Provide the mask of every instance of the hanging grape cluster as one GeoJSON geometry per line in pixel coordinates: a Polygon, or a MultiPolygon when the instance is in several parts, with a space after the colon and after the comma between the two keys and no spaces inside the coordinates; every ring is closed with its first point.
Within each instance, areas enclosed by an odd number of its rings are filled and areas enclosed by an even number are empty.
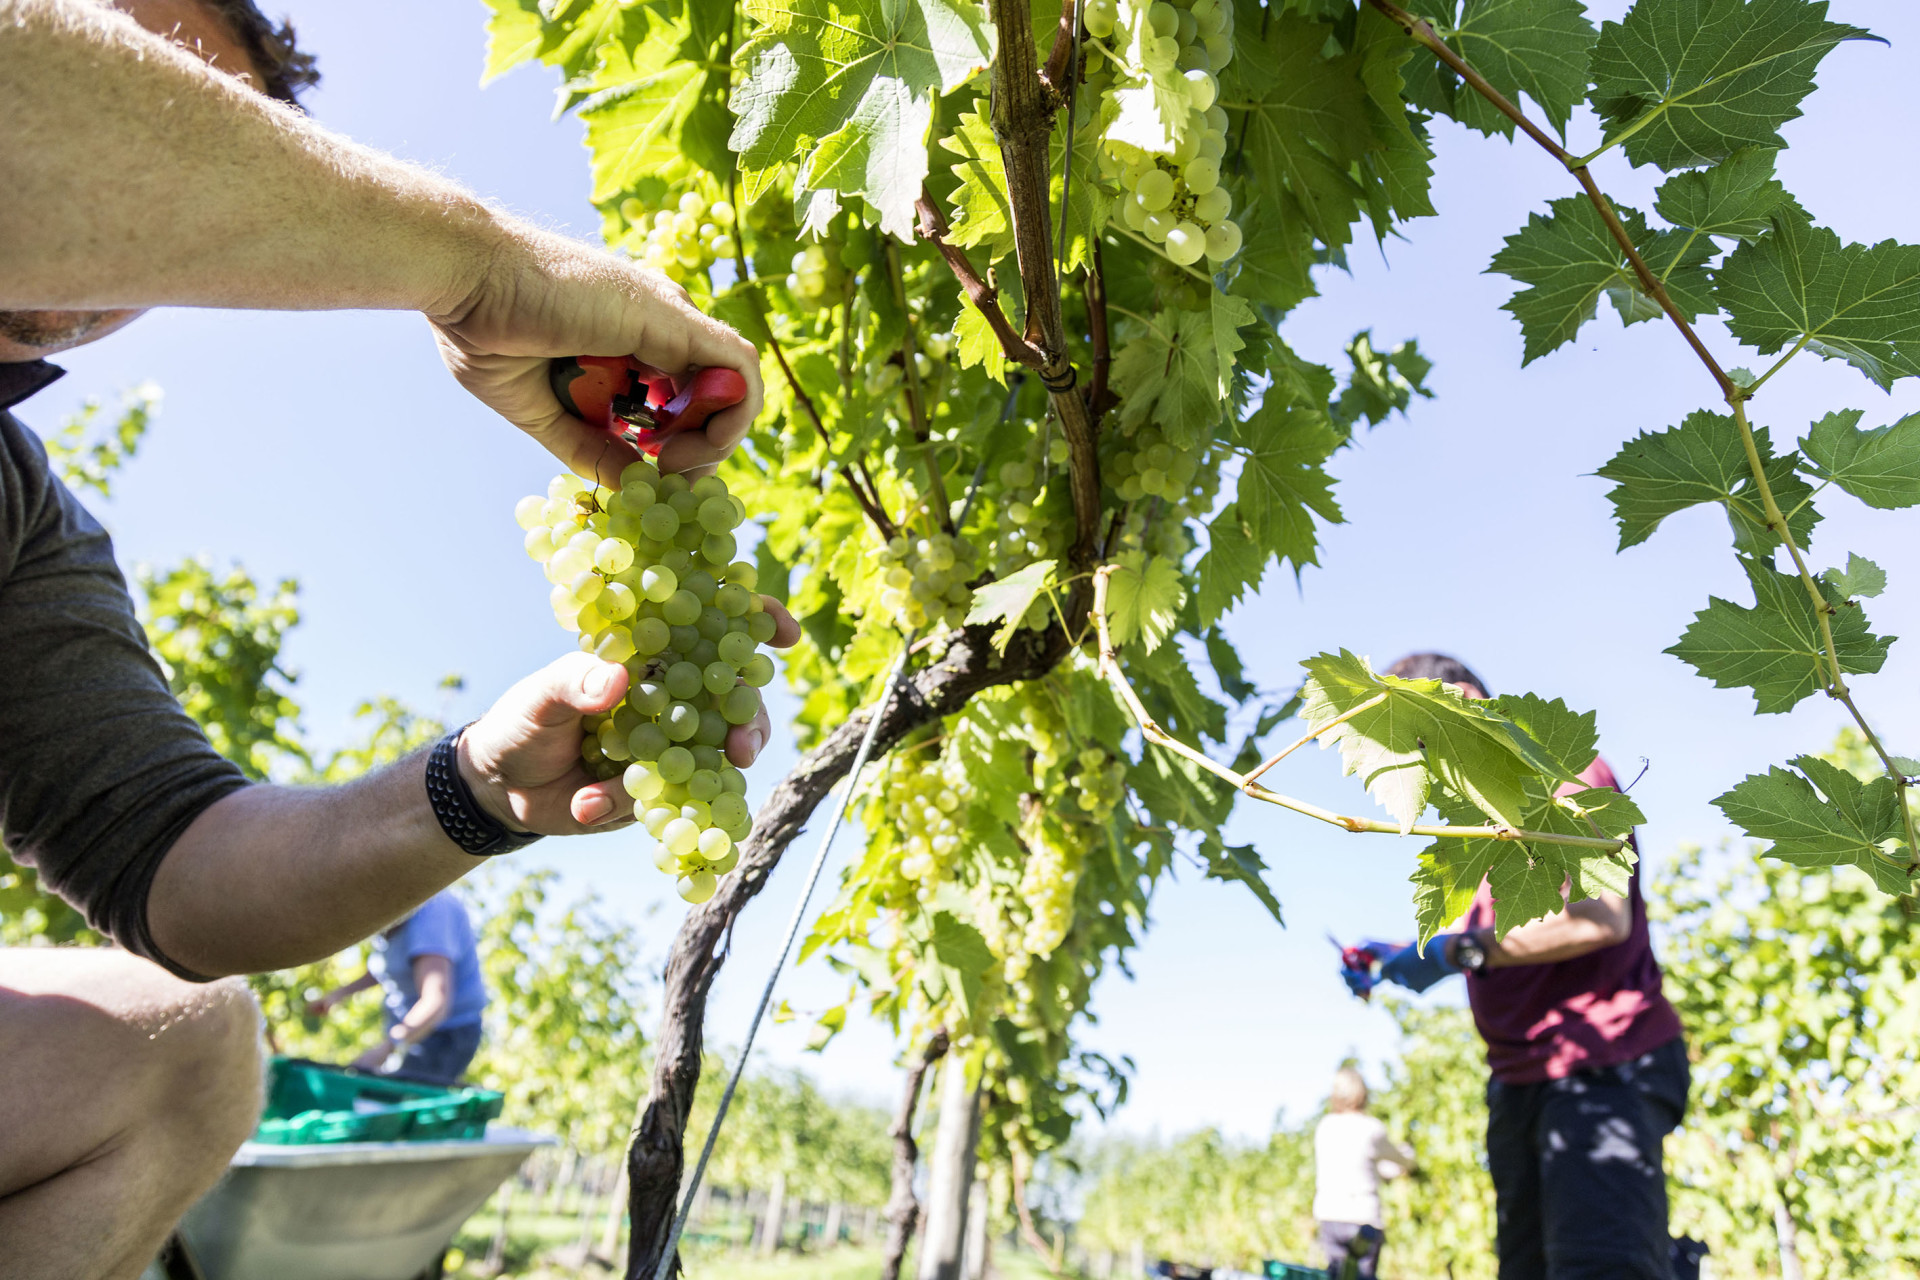
{"type": "Polygon", "coordinates": [[[939,751],[918,750],[903,758],[896,757],[888,772],[881,800],[885,818],[899,835],[902,853],[896,865],[899,874],[912,888],[918,903],[930,903],[940,882],[953,878],[955,860],[960,851],[965,781],[939,751]]]}
{"type": "Polygon", "coordinates": [[[1187,267],[1205,258],[1216,265],[1232,258],[1242,247],[1242,231],[1230,217],[1233,200],[1220,180],[1220,164],[1227,151],[1228,114],[1218,103],[1218,74],[1232,58],[1233,11],[1231,0],[1089,0],[1083,18],[1088,34],[1101,41],[1144,20],[1151,35],[1142,48],[1146,73],[1156,77],[1176,72],[1186,95],[1187,117],[1174,128],[1175,147],[1171,155],[1154,155],[1127,141],[1105,138],[1099,161],[1105,176],[1119,179],[1124,190],[1119,213],[1126,226],[1157,243],[1174,263],[1187,267]]]}
{"type": "Polygon", "coordinates": [[[755,566],[733,559],[743,507],[717,476],[690,481],[642,459],[624,469],[619,489],[606,497],[571,474],[554,478],[545,497],[524,497],[514,508],[528,554],[546,568],[556,620],[579,635],[580,648],[627,667],[631,679],[625,699],[608,713],[587,718],[581,757],[600,779],[619,776],[656,840],[655,865],[677,878],[679,892],[688,902],[704,902],[737,860],[736,845],[752,831],[744,776],[722,753],[729,728],[751,722],[761,710],[760,690],[774,675],[772,660],[758,648],[772,638],[777,625],[758,594],[755,566]]]}
{"type": "Polygon", "coordinates": [[[915,540],[896,534],[877,553],[882,569],[879,604],[904,630],[919,631],[940,623],[956,628],[962,625],[973,595],[969,584],[976,575],[977,550],[970,541],[941,531],[915,540]]]}
{"type": "Polygon", "coordinates": [[[733,229],[736,211],[725,199],[710,203],[699,191],[688,191],[672,207],[652,211],[638,198],[628,197],[619,204],[619,213],[632,229],[623,243],[638,261],[683,283],[695,275],[703,276],[716,260],[731,259],[734,254],[733,229]]]}

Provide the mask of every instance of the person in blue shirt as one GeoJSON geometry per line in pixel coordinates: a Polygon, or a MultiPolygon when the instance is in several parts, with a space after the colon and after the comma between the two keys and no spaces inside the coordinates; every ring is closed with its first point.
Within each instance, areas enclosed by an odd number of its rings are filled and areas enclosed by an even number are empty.
{"type": "Polygon", "coordinates": [[[384,991],[386,1029],[382,1039],[352,1063],[358,1069],[434,1084],[455,1084],[475,1055],[480,1042],[482,1014],[488,1002],[470,919],[460,899],[451,891],[441,891],[399,923],[372,938],[367,972],[313,1002],[311,1012],[323,1016],[351,996],[378,984],[384,991]]]}

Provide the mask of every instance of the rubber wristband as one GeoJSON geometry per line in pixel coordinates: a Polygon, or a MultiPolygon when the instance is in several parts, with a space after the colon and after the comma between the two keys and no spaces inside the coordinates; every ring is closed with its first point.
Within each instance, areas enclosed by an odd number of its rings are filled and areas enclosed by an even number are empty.
{"type": "Polygon", "coordinates": [[[457,746],[465,726],[439,740],[430,752],[425,773],[426,788],[433,812],[446,834],[467,853],[480,857],[509,853],[528,846],[542,838],[537,833],[512,831],[484,811],[457,766],[457,746]]]}

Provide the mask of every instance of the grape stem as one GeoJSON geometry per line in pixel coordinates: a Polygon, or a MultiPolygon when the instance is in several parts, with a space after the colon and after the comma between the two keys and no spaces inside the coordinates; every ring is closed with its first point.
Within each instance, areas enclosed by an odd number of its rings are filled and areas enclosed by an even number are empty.
{"type": "MultiPolygon", "coordinates": [[[[1257,783],[1256,777],[1298,747],[1341,721],[1332,722],[1292,745],[1251,774],[1241,774],[1171,735],[1150,716],[1121,668],[1112,642],[1106,610],[1108,582],[1117,565],[1105,565],[1094,572],[1092,622],[1099,641],[1098,669],[1137,724],[1146,740],[1186,759],[1227,782],[1248,796],[1356,833],[1424,836],[1457,839],[1483,839],[1513,843],[1543,843],[1618,852],[1628,849],[1627,840],[1577,836],[1496,825],[1415,824],[1404,829],[1396,823],[1341,814],[1274,791],[1257,783]]],[[[1377,697],[1341,716],[1342,721],[1360,713],[1381,700],[1377,697]]]]}
{"type": "Polygon", "coordinates": [[[1044,362],[1043,353],[1015,332],[998,300],[998,290],[981,278],[964,251],[950,242],[950,227],[937,203],[924,188],[915,205],[918,216],[920,234],[936,247],[961,285],[963,290],[994,332],[1008,361],[1038,370],[1044,362]]]}
{"type": "MultiPolygon", "coordinates": [[[[1661,280],[1653,274],[1588,169],[1588,162],[1628,136],[1630,129],[1585,158],[1573,156],[1445,43],[1430,23],[1403,10],[1389,0],[1367,0],[1375,8],[1433,54],[1498,111],[1503,114],[1575,177],[1645,291],[1661,308],[1712,377],[1733,412],[1757,494],[1761,500],[1767,524],[1785,546],[1812,604],[1820,627],[1825,669],[1819,675],[1825,691],[1846,709],[1896,786],[1905,830],[1908,868],[1920,870],[1920,845],[1911,808],[1906,802],[1906,789],[1911,785],[1855,703],[1843,677],[1830,623],[1833,610],[1816,581],[1776,501],[1744,409],[1760,383],[1743,388],[1732,380],[1670,297],[1661,280]]],[[[1768,370],[1761,383],[1770,378],[1808,344],[1806,336],[1768,370]]]]}
{"type": "MultiPolygon", "coordinates": [[[[760,301],[760,295],[764,287],[754,274],[744,254],[743,241],[736,211],[736,222],[729,237],[732,242],[737,279],[747,290],[749,303],[794,398],[805,412],[823,441],[831,445],[831,437],[814,402],[801,384],[760,301]]],[[[839,470],[862,509],[884,540],[890,540],[898,531],[881,506],[877,486],[873,486],[871,494],[864,490],[842,463],[839,470]]],[[[738,210],[736,176],[729,173],[727,181],[728,201],[738,210]]],[[[859,462],[860,471],[865,474],[864,462],[859,462]]],[[[872,485],[871,475],[865,478],[872,485]]]]}

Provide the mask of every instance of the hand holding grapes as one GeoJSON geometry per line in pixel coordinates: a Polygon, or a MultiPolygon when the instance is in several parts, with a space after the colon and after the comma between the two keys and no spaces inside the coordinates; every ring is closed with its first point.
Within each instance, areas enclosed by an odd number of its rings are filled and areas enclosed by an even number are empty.
{"type": "MultiPolygon", "coordinates": [[[[490,814],[514,827],[549,834],[575,834],[616,829],[633,821],[633,801],[618,779],[597,780],[581,759],[582,719],[617,706],[628,691],[629,676],[625,666],[576,651],[514,685],[461,736],[458,756],[460,767],[480,803],[490,814]]],[[[739,768],[751,763],[770,737],[770,724],[763,707],[753,721],[730,728],[725,755],[739,768]]],[[[773,647],[789,647],[798,640],[799,626],[778,602],[762,596],[764,609],[776,619],[773,647]]]]}

